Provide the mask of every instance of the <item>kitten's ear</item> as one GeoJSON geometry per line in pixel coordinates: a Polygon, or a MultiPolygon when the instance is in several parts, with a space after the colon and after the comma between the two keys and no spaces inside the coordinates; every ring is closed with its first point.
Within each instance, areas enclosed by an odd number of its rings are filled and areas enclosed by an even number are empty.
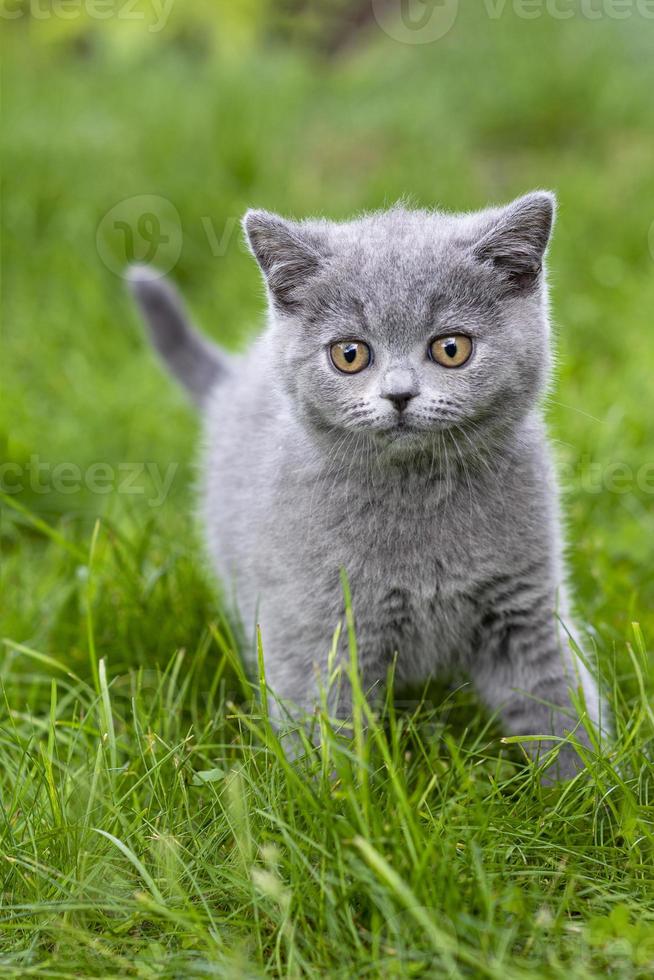
{"type": "Polygon", "coordinates": [[[297,306],[301,298],[302,288],[318,270],[325,256],[319,237],[316,232],[298,223],[288,221],[275,214],[261,210],[248,210],[242,222],[249,246],[263,273],[274,300],[282,309],[291,310],[297,306]]]}
{"type": "Polygon", "coordinates": [[[486,225],[481,238],[473,245],[473,254],[480,260],[493,263],[503,279],[508,292],[513,293],[525,291],[533,288],[538,284],[544,256],[550,237],[555,214],[556,198],[551,192],[537,191],[519,198],[494,215],[490,228],[486,225]]]}

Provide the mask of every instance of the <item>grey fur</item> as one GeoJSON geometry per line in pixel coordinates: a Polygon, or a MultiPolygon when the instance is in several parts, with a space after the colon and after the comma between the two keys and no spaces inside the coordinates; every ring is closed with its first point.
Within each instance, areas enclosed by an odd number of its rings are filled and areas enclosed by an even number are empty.
{"type": "MultiPolygon", "coordinates": [[[[345,567],[351,586],[363,684],[368,690],[383,683],[395,651],[397,682],[415,682],[453,668],[468,672],[482,699],[501,716],[506,733],[563,735],[570,730],[587,742],[569,691],[578,688],[592,724],[600,721],[600,700],[594,678],[571,651],[572,626],[555,481],[539,405],[549,376],[550,334],[543,260],[554,216],[554,195],[536,191],[503,208],[459,215],[394,208],[340,224],[321,220],[292,222],[262,211],[249,211],[243,222],[250,246],[262,269],[269,296],[268,328],[225,380],[212,386],[206,400],[202,511],[212,563],[224,583],[234,588],[242,621],[250,629],[261,624],[268,684],[284,703],[310,711],[326,678],[332,634],[344,611],[339,569],[345,567]],[[466,366],[443,368],[426,356],[430,339],[453,331],[472,335],[475,351],[466,366]],[[329,343],[350,338],[367,341],[375,354],[371,366],[357,375],[340,375],[328,359],[329,343]]],[[[570,776],[579,765],[577,754],[567,745],[559,757],[559,775],[570,776]]],[[[176,332],[196,358],[198,340],[185,329],[176,332]]],[[[347,714],[347,693],[342,690],[336,710],[347,714]]],[[[178,349],[171,367],[181,375],[178,349]]],[[[156,341],[163,319],[152,324],[156,341]]]]}
{"type": "Polygon", "coordinates": [[[205,399],[217,381],[228,375],[228,358],[194,329],[189,323],[180,298],[175,289],[155,270],[150,267],[136,264],[128,269],[128,282],[150,331],[151,337],[155,347],[162,359],[185,388],[194,402],[201,407],[205,399]]]}

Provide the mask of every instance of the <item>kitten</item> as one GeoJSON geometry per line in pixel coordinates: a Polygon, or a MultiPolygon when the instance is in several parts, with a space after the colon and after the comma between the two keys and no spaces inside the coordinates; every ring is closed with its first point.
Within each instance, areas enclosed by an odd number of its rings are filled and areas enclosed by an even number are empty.
{"type": "MultiPolygon", "coordinates": [[[[230,357],[212,346],[189,326],[173,289],[146,268],[134,267],[130,280],[158,350],[204,412],[205,439],[202,511],[212,563],[225,585],[234,587],[242,620],[249,628],[260,622],[268,684],[283,704],[310,711],[327,679],[328,652],[345,604],[338,570],[345,568],[350,583],[363,688],[382,684],[396,652],[396,682],[416,683],[452,667],[468,672],[484,703],[498,712],[506,733],[562,736],[571,731],[585,745],[589,739],[573,705],[581,700],[592,723],[599,722],[600,700],[594,680],[570,648],[571,623],[555,483],[539,404],[548,380],[550,337],[543,261],[553,222],[555,200],[549,192],[534,192],[505,206],[467,215],[410,210],[400,206],[339,224],[324,220],[290,221],[263,211],[248,211],[243,222],[248,243],[263,273],[269,301],[268,328],[243,358],[230,357]]],[[[581,764],[575,749],[565,744],[558,759],[558,776],[570,777],[581,764]]],[[[334,711],[347,716],[348,693],[342,683],[334,711]]],[[[337,655],[347,656],[343,637],[337,655]]]]}

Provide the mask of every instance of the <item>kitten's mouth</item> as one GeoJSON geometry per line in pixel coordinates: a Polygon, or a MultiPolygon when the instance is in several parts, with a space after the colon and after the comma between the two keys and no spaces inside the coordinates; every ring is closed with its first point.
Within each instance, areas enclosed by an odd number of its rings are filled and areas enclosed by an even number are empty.
{"type": "Polygon", "coordinates": [[[394,423],[384,427],[381,431],[385,434],[392,435],[400,433],[408,433],[413,431],[417,431],[417,428],[414,424],[400,416],[394,423]]]}
{"type": "Polygon", "coordinates": [[[400,440],[406,440],[420,436],[425,436],[425,429],[400,416],[395,423],[380,430],[380,434],[387,440],[393,441],[400,440]]]}
{"type": "Polygon", "coordinates": [[[407,418],[400,415],[395,422],[376,431],[385,444],[409,445],[427,442],[438,433],[446,432],[451,426],[450,420],[430,420],[430,424],[422,424],[418,421],[407,418]]]}
{"type": "Polygon", "coordinates": [[[396,419],[382,430],[385,433],[390,435],[407,434],[424,434],[430,429],[419,419],[399,413],[396,419]]]}
{"type": "Polygon", "coordinates": [[[450,416],[433,416],[429,417],[421,416],[417,419],[400,415],[394,423],[386,427],[383,431],[392,434],[403,433],[426,434],[436,431],[444,431],[450,428],[459,421],[450,416]]]}

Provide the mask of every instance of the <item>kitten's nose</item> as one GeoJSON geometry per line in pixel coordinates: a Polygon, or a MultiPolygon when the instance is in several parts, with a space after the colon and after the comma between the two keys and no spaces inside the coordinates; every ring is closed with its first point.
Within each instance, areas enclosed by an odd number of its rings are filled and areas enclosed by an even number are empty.
{"type": "Polygon", "coordinates": [[[412,398],[418,394],[417,380],[412,371],[403,369],[395,369],[388,372],[384,378],[380,394],[384,398],[392,402],[398,412],[403,412],[412,398]]]}
{"type": "Polygon", "coordinates": [[[387,398],[394,406],[398,412],[403,412],[411,399],[415,396],[411,393],[407,392],[395,393],[382,396],[387,398]]]}

